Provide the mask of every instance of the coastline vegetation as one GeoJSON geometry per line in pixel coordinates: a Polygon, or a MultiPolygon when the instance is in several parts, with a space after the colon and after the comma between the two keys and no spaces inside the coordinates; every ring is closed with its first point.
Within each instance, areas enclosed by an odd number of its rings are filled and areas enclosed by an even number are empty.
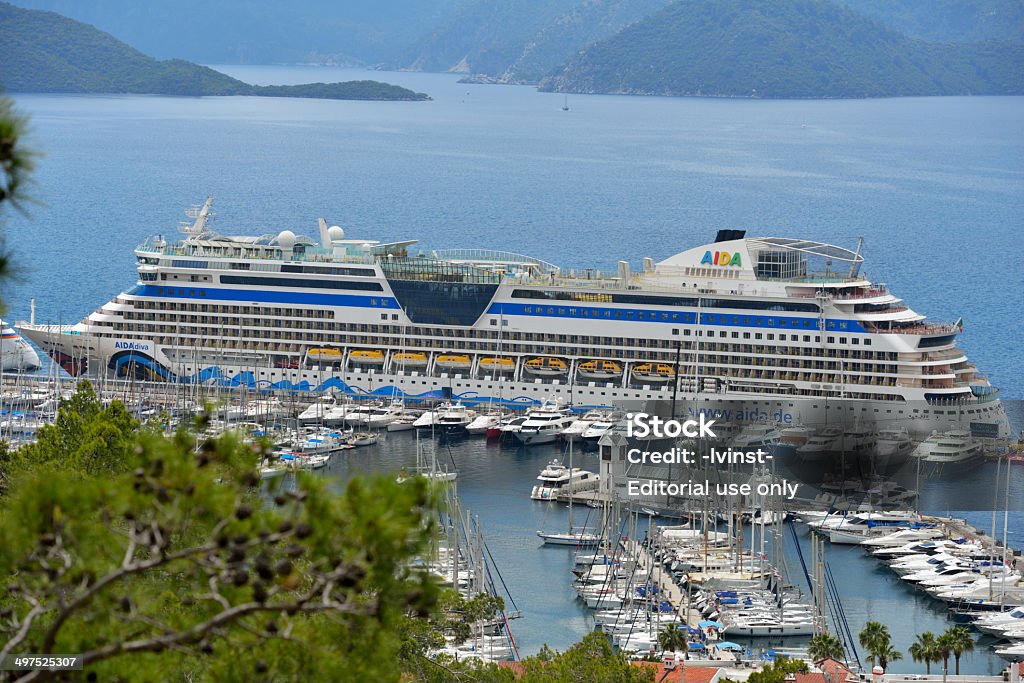
{"type": "Polygon", "coordinates": [[[22,9],[0,1],[0,84],[7,92],[68,93],[154,94],[181,96],[220,96],[235,95],[337,99],[421,101],[430,99],[428,95],[397,86],[368,80],[339,83],[319,83],[284,86],[257,86],[246,83],[210,68],[180,59],[157,60],[90,26],[55,13],[22,9]]]}

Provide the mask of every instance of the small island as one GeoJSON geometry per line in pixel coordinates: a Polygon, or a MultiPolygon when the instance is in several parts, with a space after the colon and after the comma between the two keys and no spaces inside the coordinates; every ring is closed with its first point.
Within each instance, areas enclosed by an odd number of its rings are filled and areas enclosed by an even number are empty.
{"type": "Polygon", "coordinates": [[[423,101],[431,99],[428,95],[390,84],[369,80],[334,83],[258,86],[246,83],[210,68],[180,59],[157,60],[89,25],[52,12],[21,9],[7,3],[0,3],[0,87],[7,92],[124,94],[145,94],[191,96],[224,96],[229,95],[350,100],[423,101]]]}

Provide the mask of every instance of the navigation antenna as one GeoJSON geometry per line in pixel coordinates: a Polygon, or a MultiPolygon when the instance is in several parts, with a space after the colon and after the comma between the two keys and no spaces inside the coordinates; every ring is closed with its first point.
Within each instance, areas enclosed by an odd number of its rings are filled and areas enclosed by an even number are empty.
{"type": "Polygon", "coordinates": [[[209,220],[213,220],[214,216],[211,210],[213,197],[209,195],[202,207],[192,207],[186,210],[186,216],[194,221],[191,225],[187,222],[183,222],[179,223],[181,231],[189,237],[192,238],[198,237],[206,231],[206,224],[209,220]]]}

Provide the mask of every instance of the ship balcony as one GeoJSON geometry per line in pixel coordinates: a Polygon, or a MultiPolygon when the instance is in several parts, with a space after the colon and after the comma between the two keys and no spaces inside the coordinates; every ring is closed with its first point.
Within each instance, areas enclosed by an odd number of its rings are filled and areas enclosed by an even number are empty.
{"type": "Polygon", "coordinates": [[[959,328],[953,324],[929,323],[921,322],[913,325],[899,326],[890,329],[889,325],[877,325],[869,320],[863,320],[863,327],[869,332],[887,334],[932,335],[953,334],[958,332],[959,328]]]}
{"type": "Polygon", "coordinates": [[[905,323],[920,323],[925,320],[925,316],[917,313],[905,306],[899,306],[881,311],[865,311],[853,313],[856,319],[866,324],[892,322],[904,324],[905,323]]]}
{"type": "Polygon", "coordinates": [[[905,364],[919,366],[940,364],[944,363],[951,364],[967,361],[967,358],[960,349],[955,348],[951,349],[925,352],[901,353],[898,355],[898,359],[901,364],[905,364]]]}

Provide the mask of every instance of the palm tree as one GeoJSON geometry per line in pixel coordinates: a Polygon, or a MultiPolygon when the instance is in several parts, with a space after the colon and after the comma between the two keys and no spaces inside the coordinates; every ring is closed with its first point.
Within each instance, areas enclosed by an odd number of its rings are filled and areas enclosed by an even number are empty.
{"type": "Polygon", "coordinates": [[[663,651],[683,652],[684,653],[688,651],[687,634],[675,624],[671,624],[658,634],[658,642],[663,651]]]}
{"type": "Polygon", "coordinates": [[[811,637],[808,647],[808,654],[814,662],[819,663],[827,659],[834,659],[838,661],[843,661],[845,657],[845,652],[843,644],[837,636],[824,632],[811,637]]]}
{"type": "Polygon", "coordinates": [[[960,676],[959,668],[960,659],[963,654],[973,651],[975,646],[974,640],[966,627],[962,626],[953,626],[946,631],[945,635],[949,636],[949,641],[950,648],[955,660],[955,675],[960,676]]]}
{"type": "Polygon", "coordinates": [[[859,642],[869,653],[868,659],[873,665],[877,662],[885,670],[888,663],[902,658],[902,653],[894,648],[891,641],[891,636],[886,626],[876,621],[868,621],[858,636],[859,642]]]}
{"type": "Polygon", "coordinates": [[[948,661],[953,649],[953,636],[951,636],[950,630],[948,630],[936,639],[936,651],[943,664],[943,673],[948,672],[948,661]]]}
{"type": "Polygon", "coordinates": [[[934,661],[938,661],[940,657],[937,652],[936,645],[936,638],[932,632],[928,631],[917,635],[916,642],[911,645],[909,649],[909,653],[915,662],[924,662],[926,665],[926,674],[930,675],[930,664],[934,661]]]}

